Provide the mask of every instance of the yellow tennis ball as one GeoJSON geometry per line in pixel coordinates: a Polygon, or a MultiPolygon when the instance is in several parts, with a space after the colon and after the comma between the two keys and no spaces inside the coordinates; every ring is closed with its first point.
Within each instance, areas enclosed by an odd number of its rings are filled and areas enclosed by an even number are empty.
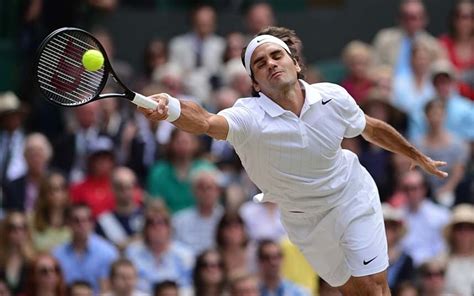
{"type": "Polygon", "coordinates": [[[85,52],[82,57],[82,63],[87,70],[92,71],[96,71],[100,69],[101,69],[104,63],[104,57],[100,51],[94,49],[90,49],[85,52]]]}

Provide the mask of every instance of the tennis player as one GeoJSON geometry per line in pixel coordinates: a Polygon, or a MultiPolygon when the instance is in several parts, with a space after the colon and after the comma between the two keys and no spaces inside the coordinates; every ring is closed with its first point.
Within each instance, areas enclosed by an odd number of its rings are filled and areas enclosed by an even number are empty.
{"type": "Polygon", "coordinates": [[[253,199],[278,203],[280,208],[282,221],[292,242],[296,244],[319,275],[333,287],[337,287],[345,295],[390,295],[386,274],[388,264],[387,245],[380,201],[375,183],[365,168],[361,166],[356,155],[350,151],[341,148],[342,138],[351,138],[362,134],[365,139],[390,151],[404,155],[411,159],[413,166],[418,165],[426,171],[440,177],[447,177],[446,173],[437,168],[447,163],[433,160],[419,152],[392,127],[383,122],[365,115],[346,90],[336,84],[320,83],[310,85],[300,78],[301,67],[296,49],[301,42],[292,30],[279,27],[269,27],[251,40],[242,55],[243,63],[252,80],[254,92],[253,97],[239,99],[234,106],[212,115],[194,102],[180,101],[165,94],[159,94],[152,96],[159,104],[156,110],[139,109],[151,121],[168,120],[179,128],[194,134],[206,134],[217,139],[227,140],[233,145],[249,176],[262,192],[253,199]]]}

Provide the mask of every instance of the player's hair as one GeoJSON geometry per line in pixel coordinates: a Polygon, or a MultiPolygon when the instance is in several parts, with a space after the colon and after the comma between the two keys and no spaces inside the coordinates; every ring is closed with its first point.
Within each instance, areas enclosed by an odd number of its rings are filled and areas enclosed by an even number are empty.
{"type": "MultiPolygon", "coordinates": [[[[271,35],[276,37],[280,39],[287,44],[290,50],[291,57],[295,63],[298,63],[301,69],[297,76],[298,79],[304,79],[303,73],[305,69],[304,63],[300,53],[302,46],[302,42],[298,36],[296,35],[295,31],[284,27],[279,27],[271,26],[266,28],[259,32],[256,36],[265,35],[271,35]]],[[[242,63],[245,67],[244,59],[245,61],[245,53],[247,46],[242,49],[241,56],[242,63]]],[[[258,96],[258,92],[257,92],[252,85],[252,96],[258,96]]],[[[253,82],[255,82],[254,75],[251,69],[252,74],[250,76],[253,82]]]]}

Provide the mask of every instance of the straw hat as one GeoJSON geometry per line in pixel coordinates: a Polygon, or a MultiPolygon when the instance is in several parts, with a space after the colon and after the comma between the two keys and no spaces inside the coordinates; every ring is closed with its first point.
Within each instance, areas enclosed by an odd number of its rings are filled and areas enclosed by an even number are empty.
{"type": "Polygon", "coordinates": [[[435,78],[439,75],[446,75],[452,79],[456,79],[456,74],[454,68],[449,60],[441,59],[434,62],[431,67],[431,76],[433,83],[435,78]]]}
{"type": "Polygon", "coordinates": [[[404,214],[401,208],[396,208],[387,203],[382,203],[382,209],[384,220],[385,221],[393,221],[399,223],[401,228],[401,232],[402,236],[406,233],[406,227],[404,219],[404,214]]]}
{"type": "Polygon", "coordinates": [[[451,236],[452,229],[455,224],[464,223],[473,224],[474,226],[474,206],[473,206],[469,204],[462,204],[455,206],[452,211],[453,213],[451,217],[451,220],[444,230],[445,237],[449,240],[451,236]]]}
{"type": "Polygon", "coordinates": [[[8,92],[0,93],[0,116],[3,115],[10,113],[17,112],[21,111],[21,105],[20,101],[16,95],[11,91],[6,91],[8,92]]]}

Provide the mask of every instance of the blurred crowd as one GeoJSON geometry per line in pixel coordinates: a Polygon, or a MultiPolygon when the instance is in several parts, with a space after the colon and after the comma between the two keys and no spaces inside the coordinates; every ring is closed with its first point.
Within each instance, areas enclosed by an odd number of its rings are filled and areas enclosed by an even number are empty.
{"type": "MultiPolygon", "coordinates": [[[[180,131],[167,122],[153,123],[148,121],[128,102],[116,99],[106,99],[71,109],[61,109],[47,103],[32,89],[0,92],[0,295],[44,296],[55,295],[167,295],[236,295],[338,295],[337,291],[319,279],[289,240],[279,220],[279,209],[272,203],[253,203],[252,197],[259,192],[246,175],[233,148],[225,142],[180,131]]],[[[338,83],[345,87],[367,114],[391,124],[428,157],[447,162],[448,179],[439,179],[414,169],[407,158],[387,152],[359,138],[343,140],[343,147],[354,151],[377,183],[383,205],[390,260],[388,280],[393,293],[400,296],[474,295],[474,3],[468,0],[454,1],[449,20],[436,20],[450,24],[442,36],[433,36],[425,30],[429,19],[422,1],[404,0],[400,2],[397,27],[380,29],[370,44],[357,40],[349,41],[341,53],[344,76],[338,83]]],[[[244,13],[246,27],[223,36],[215,34],[218,23],[215,7],[205,4],[194,7],[189,14],[189,31],[168,40],[156,39],[150,41],[143,55],[143,72],[133,71],[136,66],[114,57],[114,40],[105,27],[92,27],[91,32],[103,45],[119,77],[133,89],[146,95],[164,92],[183,100],[194,100],[213,113],[229,107],[239,98],[251,96],[251,81],[241,63],[241,51],[250,37],[269,26],[278,25],[271,4],[255,1],[244,13]]],[[[25,23],[33,24],[23,33],[30,37],[39,18],[53,20],[55,25],[66,25],[78,16],[63,15],[47,18],[47,5],[57,4],[67,6],[80,1],[50,1],[32,0],[23,10],[25,23]]],[[[118,0],[83,0],[83,5],[99,13],[114,13],[118,0]]],[[[327,81],[322,70],[307,64],[304,73],[309,84],[327,81]]],[[[110,82],[103,92],[121,91],[110,82]]]]}

